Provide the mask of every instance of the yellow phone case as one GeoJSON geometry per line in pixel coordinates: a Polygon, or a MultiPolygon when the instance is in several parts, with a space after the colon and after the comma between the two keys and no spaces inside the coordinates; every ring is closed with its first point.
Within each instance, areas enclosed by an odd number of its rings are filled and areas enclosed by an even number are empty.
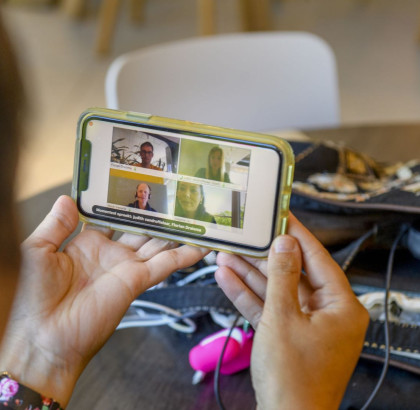
{"type": "MultiPolygon", "coordinates": [[[[148,114],[120,111],[101,108],[91,108],[81,114],[78,122],[73,181],[72,188],[72,196],[78,205],[81,192],[87,187],[87,181],[83,181],[82,162],[82,155],[87,155],[84,136],[86,127],[90,119],[103,119],[135,125],[155,126],[170,131],[216,136],[232,142],[242,142],[261,145],[266,145],[274,147],[282,153],[280,187],[277,199],[277,213],[273,230],[274,236],[286,233],[294,167],[294,157],[293,152],[288,142],[276,136],[218,127],[192,122],[166,118],[148,114]]],[[[231,245],[224,243],[216,243],[201,237],[184,236],[180,233],[149,231],[148,229],[124,225],[123,223],[107,221],[86,216],[79,212],[80,218],[83,222],[103,226],[116,230],[134,234],[142,234],[175,241],[180,243],[210,248],[214,250],[261,258],[267,256],[269,249],[259,250],[249,247],[231,245]]]]}

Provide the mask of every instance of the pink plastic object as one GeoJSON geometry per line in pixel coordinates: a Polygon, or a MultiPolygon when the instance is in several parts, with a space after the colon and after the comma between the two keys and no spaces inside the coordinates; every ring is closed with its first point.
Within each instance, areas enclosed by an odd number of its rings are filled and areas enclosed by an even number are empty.
{"type": "MultiPolygon", "coordinates": [[[[253,340],[253,330],[246,332],[239,328],[234,328],[226,347],[220,371],[223,374],[232,374],[249,367],[253,340]]],[[[189,356],[190,365],[194,370],[206,373],[215,370],[225,342],[230,329],[226,329],[209,336],[204,339],[190,351],[189,356]]]]}

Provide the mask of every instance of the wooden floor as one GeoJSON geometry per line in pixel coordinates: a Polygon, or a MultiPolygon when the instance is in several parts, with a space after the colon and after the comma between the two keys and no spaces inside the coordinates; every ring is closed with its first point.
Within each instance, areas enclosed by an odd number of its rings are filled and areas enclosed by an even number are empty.
{"type": "MultiPolygon", "coordinates": [[[[22,199],[69,180],[72,174],[75,131],[78,116],[87,106],[105,106],[103,89],[105,74],[109,63],[119,54],[141,47],[197,35],[196,12],[196,0],[155,0],[147,2],[145,22],[136,25],[129,22],[128,7],[122,7],[111,52],[108,57],[99,57],[93,52],[95,39],[99,0],[86,2],[88,8],[85,17],[79,20],[70,19],[59,7],[45,7],[45,1],[8,0],[2,7],[6,22],[12,31],[21,60],[33,114],[27,120],[27,138],[22,147],[18,196],[22,199]]],[[[280,30],[304,30],[317,34],[330,43],[337,57],[343,124],[399,123],[420,121],[420,74],[419,45],[416,38],[420,22],[420,3],[416,0],[401,1],[385,0],[272,0],[272,14],[273,28],[280,30]]],[[[236,0],[217,1],[216,30],[221,33],[239,31],[241,27],[236,0]]]]}

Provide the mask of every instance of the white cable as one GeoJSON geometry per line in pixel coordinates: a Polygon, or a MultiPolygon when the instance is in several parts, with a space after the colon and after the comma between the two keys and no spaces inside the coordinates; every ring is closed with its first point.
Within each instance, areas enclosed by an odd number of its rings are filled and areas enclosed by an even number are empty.
{"type": "Polygon", "coordinates": [[[182,321],[190,326],[181,325],[178,321],[174,320],[171,322],[167,325],[177,331],[184,333],[193,333],[196,331],[197,327],[195,323],[190,319],[186,318],[182,318],[182,321]]]}
{"type": "MultiPolygon", "coordinates": [[[[216,310],[210,310],[209,312],[212,319],[216,324],[224,328],[229,328],[233,325],[231,324],[236,320],[237,314],[238,313],[221,313],[216,310]]],[[[237,320],[237,325],[240,326],[245,322],[245,320],[242,316],[241,318],[237,320]]]]}
{"type": "MultiPolygon", "coordinates": [[[[154,326],[167,325],[176,330],[185,333],[193,333],[196,329],[196,325],[192,320],[185,317],[181,312],[163,305],[152,302],[138,300],[132,301],[131,307],[136,308],[146,308],[156,310],[162,312],[161,319],[155,319],[157,315],[152,315],[153,319],[147,319],[147,315],[140,319],[123,319],[118,326],[117,330],[134,327],[143,327],[154,326]],[[183,324],[178,323],[180,320],[186,324],[183,324]]],[[[135,309],[137,314],[141,316],[137,310],[135,309]]]]}
{"type": "Polygon", "coordinates": [[[214,265],[216,264],[217,254],[215,251],[212,251],[209,253],[203,258],[207,265],[214,265]]]}
{"type": "Polygon", "coordinates": [[[116,330],[126,329],[127,328],[156,326],[167,325],[176,330],[183,333],[194,333],[196,329],[195,323],[189,319],[185,318],[181,319],[188,325],[183,325],[176,323],[176,319],[157,321],[143,322],[145,321],[138,321],[132,320],[134,321],[121,322],[118,326],[116,330]]]}
{"type": "Polygon", "coordinates": [[[199,269],[193,273],[182,279],[176,282],[176,286],[183,286],[209,273],[212,273],[216,271],[218,267],[217,265],[209,265],[211,266],[204,267],[199,269]]]}

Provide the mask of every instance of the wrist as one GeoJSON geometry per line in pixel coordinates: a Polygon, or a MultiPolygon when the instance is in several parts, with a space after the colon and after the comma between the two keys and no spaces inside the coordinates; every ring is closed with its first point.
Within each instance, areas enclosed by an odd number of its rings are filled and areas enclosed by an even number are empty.
{"type": "Polygon", "coordinates": [[[0,403],[5,407],[18,410],[23,409],[31,409],[33,408],[38,409],[42,408],[44,410],[63,410],[59,403],[52,398],[49,398],[15,380],[8,372],[2,372],[0,375],[0,403]]]}
{"type": "Polygon", "coordinates": [[[29,343],[16,343],[12,344],[4,339],[2,348],[0,350],[0,371],[8,371],[18,383],[22,384],[46,397],[52,398],[59,403],[62,408],[66,407],[69,401],[78,377],[82,371],[78,372],[71,369],[64,361],[60,360],[50,352],[43,351],[34,344],[29,343]]]}

